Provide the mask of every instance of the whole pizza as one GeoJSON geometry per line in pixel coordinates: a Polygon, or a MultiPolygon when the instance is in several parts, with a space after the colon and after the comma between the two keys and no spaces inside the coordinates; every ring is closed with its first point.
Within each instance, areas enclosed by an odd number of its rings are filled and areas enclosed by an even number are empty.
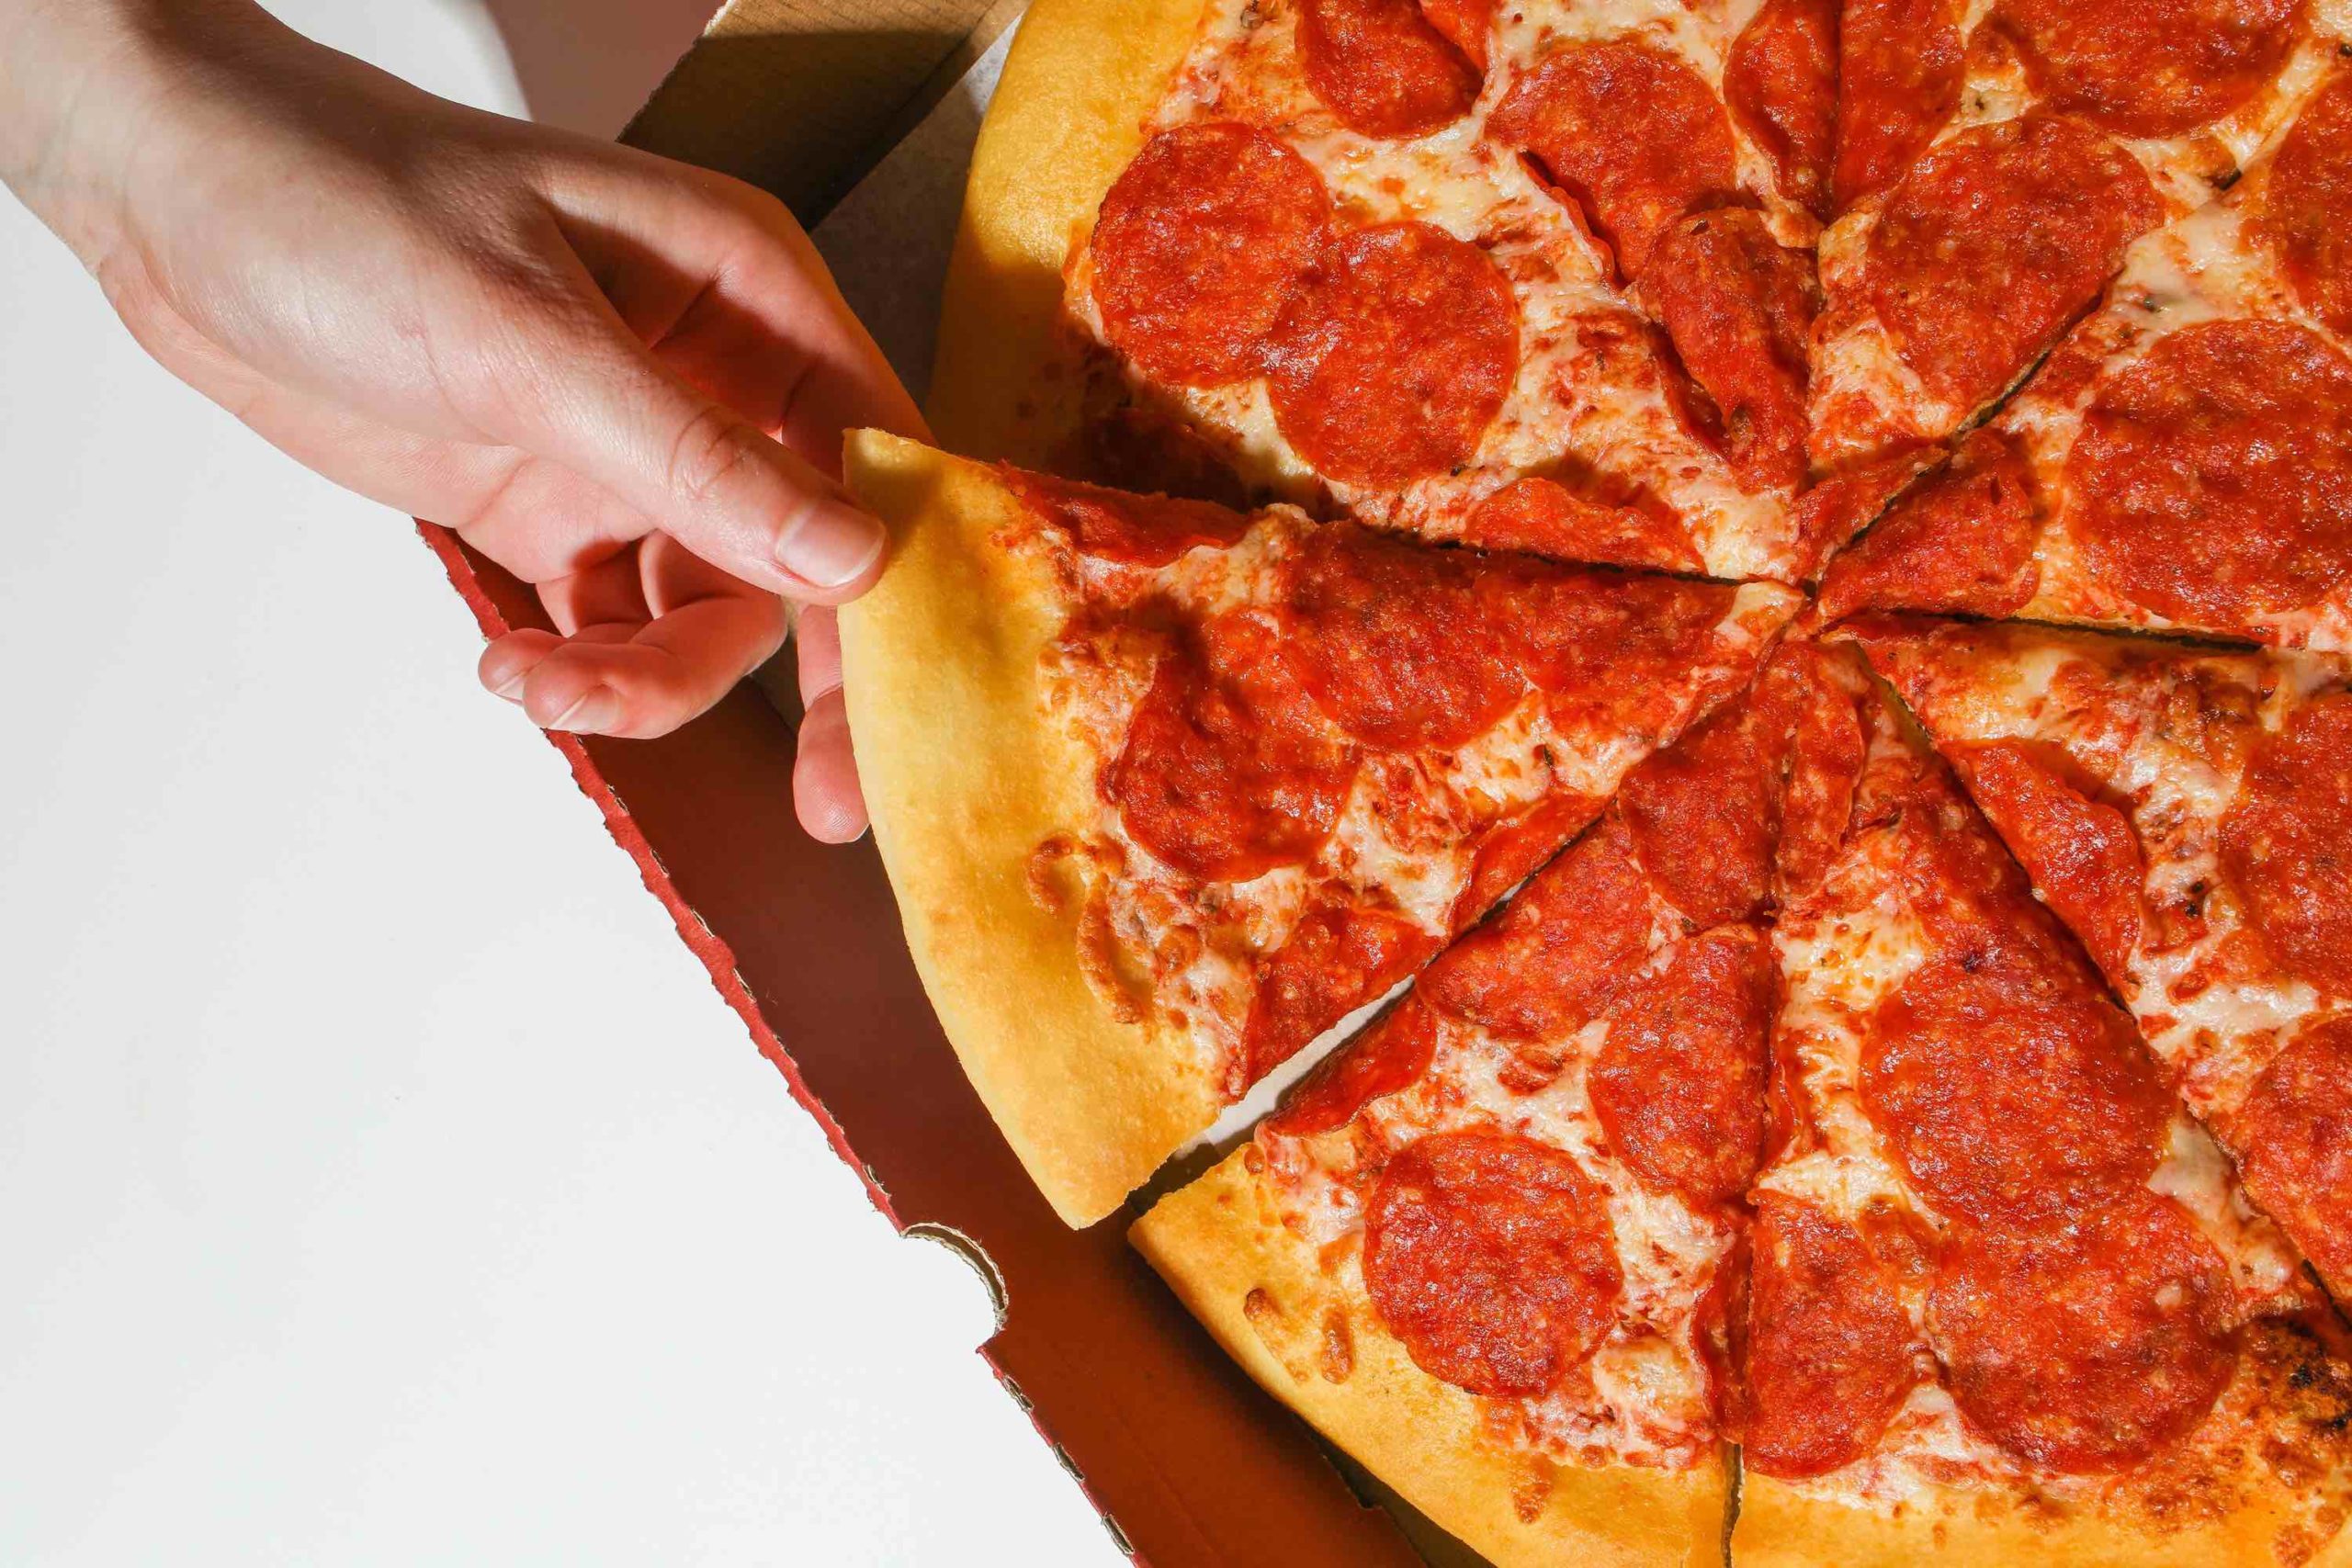
{"type": "Polygon", "coordinates": [[[947,454],[868,432],[852,440],[852,482],[894,528],[891,566],[842,619],[852,725],[865,791],[919,968],[972,1082],[1048,1200],[1074,1225],[1136,1203],[1134,1243],[1247,1371],[1434,1521],[1498,1564],[2352,1563],[2352,1343],[2335,1302],[2352,1288],[2352,12],[2290,0],[1036,0],[983,129],[948,290],[932,414],[947,454]]]}

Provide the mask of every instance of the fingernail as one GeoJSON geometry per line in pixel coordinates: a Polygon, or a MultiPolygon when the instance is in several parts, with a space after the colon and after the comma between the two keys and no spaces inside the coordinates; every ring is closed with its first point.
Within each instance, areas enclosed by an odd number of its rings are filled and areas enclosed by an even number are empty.
{"type": "Polygon", "coordinates": [[[577,732],[599,732],[618,717],[619,702],[616,694],[602,685],[586,692],[546,727],[552,730],[577,732]]]}
{"type": "Polygon", "coordinates": [[[873,564],[884,548],[884,535],[878,521],[843,502],[823,497],[814,502],[776,542],[775,557],[788,572],[820,588],[837,588],[856,579],[873,564]]]}
{"type": "Polygon", "coordinates": [[[492,689],[494,695],[516,704],[521,701],[527,674],[527,671],[518,671],[492,689]]]}

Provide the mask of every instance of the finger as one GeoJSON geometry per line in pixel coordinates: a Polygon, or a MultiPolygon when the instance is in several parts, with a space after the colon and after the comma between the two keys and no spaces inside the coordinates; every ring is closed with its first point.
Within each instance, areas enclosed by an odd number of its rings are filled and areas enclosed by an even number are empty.
{"type": "Polygon", "coordinates": [[[628,545],[609,558],[572,575],[537,585],[539,597],[560,633],[571,637],[585,627],[607,625],[625,625],[633,631],[655,619],[656,612],[648,600],[640,558],[643,545],[628,545]]]}
{"type": "Polygon", "coordinates": [[[822,842],[851,842],[866,829],[868,819],[861,791],[842,691],[836,686],[809,705],[800,728],[794,781],[796,811],[806,831],[822,842]]]}
{"type": "Polygon", "coordinates": [[[582,269],[577,299],[541,303],[544,312],[535,330],[503,333],[492,346],[468,412],[493,437],[554,461],[594,481],[709,562],[747,581],[819,602],[838,602],[864,590],[877,570],[885,539],[879,523],[854,507],[832,479],[651,356],[594,288],[582,269]]]}
{"type": "Polygon", "coordinates": [[[799,689],[804,706],[812,705],[820,696],[842,688],[843,679],[837,612],[827,606],[809,606],[800,613],[795,633],[797,647],[799,689]]]}
{"type": "Polygon", "coordinates": [[[560,635],[537,628],[526,628],[507,633],[491,642],[479,659],[477,673],[481,684],[495,695],[521,706],[526,675],[564,642],[560,635]]]}
{"type": "Polygon", "coordinates": [[[827,473],[837,473],[842,431],[869,424],[918,439],[930,438],[920,413],[865,328],[848,306],[824,262],[788,209],[768,194],[727,176],[628,154],[568,175],[553,196],[560,204],[595,221],[566,230],[625,321],[692,380],[721,389],[718,394],[827,473]],[[630,265],[631,253],[653,265],[630,265]]]}

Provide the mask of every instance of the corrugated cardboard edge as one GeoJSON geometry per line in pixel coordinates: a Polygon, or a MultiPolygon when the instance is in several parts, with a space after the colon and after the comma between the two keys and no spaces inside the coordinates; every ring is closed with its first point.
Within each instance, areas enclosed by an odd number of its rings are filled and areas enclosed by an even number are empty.
{"type": "MultiPolygon", "coordinates": [[[[978,1239],[954,1227],[928,1223],[910,1226],[900,1216],[875,1172],[854,1150],[842,1126],[810,1089],[783,1042],[763,1016],[730,950],[683,897],[659,857],[576,735],[548,730],[546,737],[564,757],[577,787],[597,808],[612,839],[636,864],[644,886],[660,900],[686,946],[704,965],[721,997],[741,1020],[760,1053],[782,1075],[793,1098],[817,1123],[837,1157],[857,1176],[873,1205],[899,1234],[941,1243],[959,1254],[981,1278],[1001,1332],[1009,1305],[1002,1271],[978,1239]]],[[[515,627],[488,594],[455,533],[420,518],[417,528],[488,639],[503,636],[515,627]]],[[[1146,1561],[1041,1415],[985,1343],[978,1348],[985,1363],[1070,1475],[1119,1551],[1141,1565],[1146,1561]]]]}
{"type": "MultiPolygon", "coordinates": [[[[662,903],[684,943],[706,966],[718,991],[744,1022],[759,1050],[782,1074],[794,1099],[816,1121],[836,1156],[857,1175],[873,1204],[902,1235],[908,1231],[872,1170],[855,1155],[842,1129],[810,1090],[779,1037],[765,1021],[729,946],[711,931],[679,893],[660,859],[575,735],[552,730],[544,732],[569,764],[577,788],[599,809],[610,836],[636,864],[644,886],[662,903]]],[[[486,639],[493,639],[515,629],[485,592],[454,532],[418,519],[419,535],[438,558],[450,582],[473,613],[486,639]]]]}

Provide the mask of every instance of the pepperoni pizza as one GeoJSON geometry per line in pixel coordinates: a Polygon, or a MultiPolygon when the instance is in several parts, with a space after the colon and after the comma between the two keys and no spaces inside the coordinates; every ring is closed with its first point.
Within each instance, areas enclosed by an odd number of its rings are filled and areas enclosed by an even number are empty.
{"type": "Polygon", "coordinates": [[[1952,465],[1909,494],[1828,573],[1824,605],[1832,615],[1871,605],[2209,632],[2293,647],[2352,649],[2352,253],[2337,232],[2352,192],[2352,69],[2327,75],[2282,133],[2228,193],[2132,245],[2099,309],[2075,327],[2015,400],[1959,446],[1952,465]]]}
{"type": "Polygon", "coordinates": [[[1263,1381],[1449,1529],[1498,1562],[1684,1562],[1715,1559],[1729,1515],[1726,1417],[1736,1404],[1730,1316],[1743,1272],[1744,1196],[1764,1152],[1766,1063],[1776,983],[1763,916],[1783,892],[1815,877],[1842,834],[1861,740],[1849,701],[1805,647],[1777,657],[1753,692],[1634,771],[1603,819],[1529,883],[1507,908],[1430,964],[1394,1010],[1315,1068],[1243,1148],[1139,1222],[1135,1241],[1233,1353],[1263,1381]]]}
{"type": "Polygon", "coordinates": [[[842,615],[852,725],[881,848],[925,982],[979,1093],[1060,1214],[1091,1223],[1227,1114],[1241,1145],[1138,1221],[1136,1244],[1254,1376],[1495,1562],[1896,1563],[1930,1554],[2115,1563],[2352,1562],[2352,1362],[2322,1282],[2352,1290],[2352,16],[2312,0],[1036,0],[984,127],[945,303],[933,418],[967,462],[870,434],[852,446],[852,481],[895,529],[881,585],[842,615]],[[1905,610],[2082,626],[1932,623],[1905,610]]]}
{"type": "Polygon", "coordinates": [[[860,435],[850,455],[859,491],[899,527],[893,570],[842,621],[844,661],[862,776],[919,964],[982,1096],[1045,1191],[1073,1224],[1097,1220],[1246,1089],[1351,1011],[1376,1000],[1583,828],[1640,758],[1743,687],[1799,602],[1791,591],[1563,566],[1532,558],[1440,548],[1277,507],[1252,515],[963,462],[888,437],[860,435]]]}
{"type": "Polygon", "coordinates": [[[1853,632],[1941,747],[2050,906],[2078,933],[2172,1074],[2186,1102],[2229,1146],[2257,1201],[2288,1230],[2341,1298],[2352,1294],[2352,666],[2313,657],[2132,644],[2057,629],[1891,620],[1859,623],[1853,632]]]}

